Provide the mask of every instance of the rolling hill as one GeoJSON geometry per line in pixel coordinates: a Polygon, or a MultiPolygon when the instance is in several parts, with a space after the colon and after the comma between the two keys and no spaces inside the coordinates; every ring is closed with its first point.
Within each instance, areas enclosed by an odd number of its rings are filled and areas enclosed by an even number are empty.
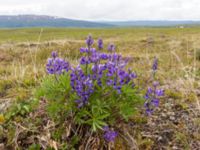
{"type": "Polygon", "coordinates": [[[180,26],[184,25],[185,26],[189,26],[200,25],[200,21],[193,21],[189,20],[183,21],[178,21],[158,20],[148,20],[128,21],[101,21],[95,22],[91,21],[77,20],[65,18],[56,17],[43,15],[16,15],[14,16],[0,15],[0,28],[13,28],[34,27],[67,27],[88,28],[96,28],[117,27],[161,27],[180,26]]]}
{"type": "Polygon", "coordinates": [[[109,24],[92,22],[88,21],[77,20],[62,18],[49,16],[39,15],[18,15],[16,16],[0,16],[0,28],[13,28],[32,27],[78,27],[83,28],[87,27],[89,28],[108,27],[113,27],[113,25],[109,24]]]}

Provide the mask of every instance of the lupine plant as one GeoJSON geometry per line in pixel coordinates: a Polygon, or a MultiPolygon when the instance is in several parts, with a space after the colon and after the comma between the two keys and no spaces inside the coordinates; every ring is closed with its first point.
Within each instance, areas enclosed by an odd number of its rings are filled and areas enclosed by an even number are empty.
{"type": "MultiPolygon", "coordinates": [[[[154,82],[152,87],[148,87],[147,91],[145,95],[138,89],[139,85],[136,85],[134,81],[137,77],[137,75],[131,68],[127,68],[128,59],[117,53],[116,52],[114,43],[107,46],[107,53],[104,49],[104,44],[102,39],[98,39],[97,46],[95,49],[93,37],[89,35],[86,40],[86,47],[81,47],[80,52],[82,56],[79,61],[78,65],[72,65],[66,60],[59,57],[56,51],[52,52],[52,56],[47,60],[46,70],[48,75],[41,84],[41,88],[39,90],[39,96],[45,97],[48,101],[48,109],[50,113],[58,119],[62,116],[66,118],[73,118],[75,124],[89,127],[94,132],[101,132],[104,138],[108,142],[114,141],[118,134],[116,130],[115,125],[120,121],[126,122],[135,113],[144,105],[146,109],[146,113],[149,115],[153,112],[153,108],[158,106],[159,102],[158,96],[159,97],[163,95],[163,90],[157,88],[159,83],[154,82]]],[[[158,61],[159,60],[155,59],[152,67],[154,75],[157,69],[158,61]]]]}
{"type": "Polygon", "coordinates": [[[155,78],[155,74],[158,68],[158,59],[156,58],[154,58],[153,64],[152,67],[153,82],[151,87],[150,85],[147,89],[146,93],[144,97],[146,101],[145,101],[144,105],[146,109],[146,113],[147,115],[151,115],[154,109],[154,108],[159,106],[159,97],[165,96],[164,95],[164,91],[163,89],[159,89],[158,86],[159,86],[159,82],[154,79],[155,78]]]}

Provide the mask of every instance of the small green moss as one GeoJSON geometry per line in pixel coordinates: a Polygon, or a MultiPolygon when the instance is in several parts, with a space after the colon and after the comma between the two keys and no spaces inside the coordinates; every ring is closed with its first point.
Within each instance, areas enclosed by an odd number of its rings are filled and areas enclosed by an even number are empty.
{"type": "Polygon", "coordinates": [[[36,83],[34,79],[35,78],[29,77],[31,78],[27,78],[23,80],[23,83],[25,87],[27,87],[34,86],[36,83]]]}
{"type": "Polygon", "coordinates": [[[182,99],[183,98],[183,94],[179,91],[166,90],[165,93],[165,94],[171,98],[176,99],[182,99]]]}
{"type": "Polygon", "coordinates": [[[61,128],[58,128],[53,132],[51,136],[53,136],[51,137],[57,141],[60,139],[62,139],[62,136],[64,132],[64,128],[63,127],[59,127],[61,128]]]}
{"type": "Polygon", "coordinates": [[[0,96],[4,96],[6,93],[6,91],[12,87],[12,81],[10,80],[0,80],[0,96]]]}
{"type": "Polygon", "coordinates": [[[180,132],[176,132],[175,136],[175,140],[183,145],[185,149],[188,149],[189,147],[188,142],[187,135],[183,134],[185,133],[180,132]]]}
{"type": "Polygon", "coordinates": [[[138,115],[134,115],[136,116],[131,117],[131,120],[136,123],[140,124],[147,123],[147,117],[143,117],[138,115]]]}
{"type": "Polygon", "coordinates": [[[0,114],[0,124],[3,124],[5,120],[5,118],[3,114],[0,114]]]}
{"type": "Polygon", "coordinates": [[[152,149],[152,147],[154,143],[155,142],[150,139],[146,138],[145,139],[141,139],[139,142],[139,149],[143,149],[148,150],[152,149]]]}
{"type": "Polygon", "coordinates": [[[15,87],[11,89],[8,91],[8,95],[13,96],[15,96],[17,101],[23,101],[29,98],[30,94],[28,90],[25,88],[21,87],[17,86],[19,87],[15,87]]]}
{"type": "Polygon", "coordinates": [[[192,92],[187,95],[187,100],[190,102],[195,102],[196,98],[196,94],[192,92]]]}
{"type": "Polygon", "coordinates": [[[10,126],[9,124],[7,128],[8,130],[6,138],[7,136],[7,144],[10,145],[12,144],[13,140],[15,137],[16,130],[14,125],[12,124],[10,124],[10,126]]]}
{"type": "Polygon", "coordinates": [[[39,144],[33,144],[29,146],[28,149],[29,150],[40,150],[41,148],[39,144]]]}
{"type": "Polygon", "coordinates": [[[200,49],[197,49],[196,52],[196,58],[199,62],[200,60],[200,49]]]}

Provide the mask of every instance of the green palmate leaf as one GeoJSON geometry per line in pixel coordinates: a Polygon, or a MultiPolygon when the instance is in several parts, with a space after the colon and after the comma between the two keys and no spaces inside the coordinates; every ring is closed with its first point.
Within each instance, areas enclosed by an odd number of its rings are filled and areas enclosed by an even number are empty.
{"type": "Polygon", "coordinates": [[[93,119],[90,119],[84,122],[87,124],[92,126],[92,129],[94,132],[98,129],[102,129],[103,126],[107,125],[106,122],[105,122],[101,119],[95,118],[91,118],[93,119]]]}
{"type": "Polygon", "coordinates": [[[111,115],[108,113],[103,113],[103,114],[96,111],[92,111],[92,115],[90,116],[91,118],[85,121],[85,123],[90,125],[92,126],[92,130],[95,131],[98,129],[102,129],[102,127],[106,125],[105,119],[109,116],[111,115]]]}
{"type": "Polygon", "coordinates": [[[119,112],[123,117],[127,122],[130,116],[131,117],[136,111],[136,109],[129,103],[121,103],[119,106],[120,111],[119,112]]]}
{"type": "Polygon", "coordinates": [[[47,99],[52,100],[63,99],[67,96],[66,95],[70,93],[70,88],[71,90],[70,83],[69,85],[70,79],[69,74],[63,74],[57,77],[53,75],[49,76],[43,79],[40,89],[39,87],[35,94],[38,98],[42,96],[45,96],[47,99]]]}

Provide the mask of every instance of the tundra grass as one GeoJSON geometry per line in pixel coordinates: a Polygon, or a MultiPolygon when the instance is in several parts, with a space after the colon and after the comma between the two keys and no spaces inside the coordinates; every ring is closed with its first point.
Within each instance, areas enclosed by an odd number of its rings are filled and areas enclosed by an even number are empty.
{"type": "MultiPolygon", "coordinates": [[[[197,115],[200,111],[199,93],[200,89],[200,62],[199,58],[200,42],[200,27],[186,28],[181,29],[173,27],[175,28],[115,28],[95,29],[73,28],[33,28],[11,29],[0,29],[0,113],[4,114],[12,104],[22,104],[31,98],[34,90],[40,83],[42,77],[46,76],[46,72],[45,68],[46,60],[50,55],[51,51],[56,50],[61,55],[69,59],[72,64],[78,64],[79,48],[84,44],[86,36],[90,33],[96,39],[99,37],[103,38],[106,46],[109,43],[114,43],[117,47],[117,51],[126,57],[130,57],[130,67],[145,78],[149,73],[152,64],[152,59],[156,56],[159,60],[158,77],[166,90],[166,94],[167,98],[161,103],[168,104],[169,99],[174,99],[173,103],[175,103],[183,109],[191,109],[190,107],[193,103],[195,106],[194,111],[197,115]]],[[[146,147],[154,145],[152,139],[144,139],[144,140],[137,142],[146,147]],[[150,144],[148,146],[148,141],[150,140],[150,144]]],[[[180,130],[174,136],[178,140],[180,130]]],[[[195,133],[196,137],[200,137],[199,133],[195,133]]],[[[145,80],[137,82],[145,83],[145,80]]],[[[141,139],[141,137],[134,137],[137,139],[141,139]]],[[[185,143],[190,144],[187,140],[185,143]]],[[[161,110],[159,114],[163,114],[161,110]]],[[[188,138],[188,135],[183,135],[188,138]]]]}

